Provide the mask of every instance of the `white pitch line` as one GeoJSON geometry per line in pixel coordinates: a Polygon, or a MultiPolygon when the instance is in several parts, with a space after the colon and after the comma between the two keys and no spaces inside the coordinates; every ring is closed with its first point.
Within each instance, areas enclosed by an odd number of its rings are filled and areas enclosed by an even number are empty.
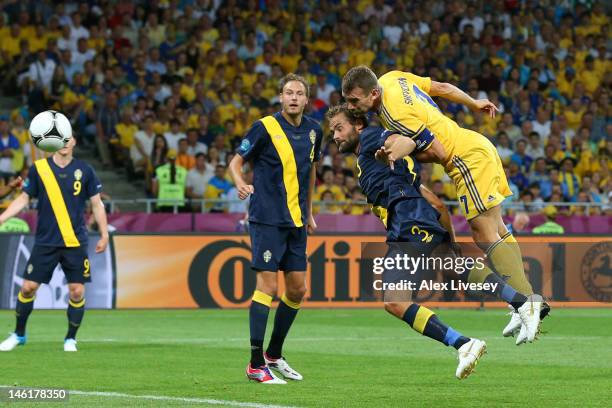
{"type": "MultiPolygon", "coordinates": [[[[176,397],[157,395],[137,395],[114,392],[80,391],[82,390],[67,390],[69,395],[93,396],[115,398],[138,399],[161,401],[169,401],[184,402],[200,404],[221,405],[226,406],[246,408],[296,408],[289,406],[271,405],[267,404],[243,402],[228,400],[222,400],[201,398],[176,397]]],[[[0,385],[0,388],[16,388],[17,386],[0,385]]],[[[18,386],[20,388],[30,388],[32,387],[18,386]]]]}
{"type": "MultiPolygon", "coordinates": [[[[190,345],[241,342],[248,342],[248,338],[237,337],[225,338],[200,338],[184,339],[170,338],[166,339],[160,338],[149,338],[145,340],[134,340],[134,339],[82,337],[80,341],[84,343],[113,343],[136,344],[161,344],[190,345]]],[[[403,342],[410,341],[418,342],[423,340],[421,336],[397,336],[392,336],[351,337],[296,337],[291,339],[292,342],[341,341],[382,341],[382,340],[403,342]]],[[[609,339],[609,336],[573,336],[551,335],[543,334],[540,339],[556,341],[579,340],[583,341],[609,339]]],[[[54,337],[40,336],[42,337],[36,337],[33,341],[49,342],[58,340],[54,337]]],[[[487,342],[494,341],[505,342],[509,340],[500,336],[498,337],[485,338],[487,342]]]]}

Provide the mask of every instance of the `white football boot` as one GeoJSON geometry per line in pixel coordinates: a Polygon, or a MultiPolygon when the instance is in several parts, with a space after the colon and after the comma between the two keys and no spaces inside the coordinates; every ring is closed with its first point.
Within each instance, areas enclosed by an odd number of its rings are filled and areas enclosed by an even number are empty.
{"type": "Polygon", "coordinates": [[[269,357],[265,352],[264,357],[266,363],[269,368],[273,370],[282,375],[285,379],[289,379],[299,381],[303,380],[303,376],[295,370],[291,368],[287,362],[284,357],[277,359],[273,359],[269,357]]]}
{"type": "Polygon", "coordinates": [[[16,333],[11,333],[8,338],[3,341],[0,345],[0,351],[11,351],[20,345],[25,345],[26,341],[26,337],[17,336],[16,333]]]}
{"type": "Polygon", "coordinates": [[[540,316],[543,300],[542,296],[535,294],[529,296],[526,302],[517,310],[520,317],[522,324],[521,328],[516,340],[516,346],[527,342],[533,342],[539,332],[541,323],[540,316]]]}
{"type": "Polygon", "coordinates": [[[519,332],[522,325],[522,321],[518,312],[517,313],[512,305],[507,305],[511,311],[509,314],[512,316],[510,321],[503,330],[502,333],[504,337],[515,337],[519,332]]]}
{"type": "Polygon", "coordinates": [[[486,353],[486,343],[481,340],[473,338],[467,343],[462,346],[458,349],[458,357],[459,363],[456,372],[456,377],[459,379],[465,379],[473,372],[475,367],[478,363],[480,358],[486,353]]]}
{"type": "Polygon", "coordinates": [[[77,341],[74,339],[65,339],[64,346],[64,351],[67,352],[76,352],[77,350],[77,346],[76,348],[77,341]]]}

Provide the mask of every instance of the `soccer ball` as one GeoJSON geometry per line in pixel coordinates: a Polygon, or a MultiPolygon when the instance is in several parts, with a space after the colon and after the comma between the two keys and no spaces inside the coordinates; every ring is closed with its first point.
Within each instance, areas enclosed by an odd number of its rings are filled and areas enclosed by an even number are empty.
{"type": "Polygon", "coordinates": [[[63,148],[72,137],[72,128],[69,120],[62,113],[51,110],[47,110],[36,115],[32,120],[29,127],[30,136],[35,146],[44,151],[49,152],[55,152],[63,148]]]}

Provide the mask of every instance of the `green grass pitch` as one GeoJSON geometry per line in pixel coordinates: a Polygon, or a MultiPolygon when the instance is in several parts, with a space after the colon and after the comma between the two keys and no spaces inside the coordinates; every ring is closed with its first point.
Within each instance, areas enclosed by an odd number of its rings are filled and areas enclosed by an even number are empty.
{"type": "MultiPolygon", "coordinates": [[[[305,310],[299,314],[283,350],[290,362],[306,379],[283,386],[265,386],[247,381],[244,372],[249,357],[247,310],[87,311],[79,336],[79,352],[74,354],[62,352],[62,342],[66,327],[65,312],[35,310],[29,321],[28,344],[9,353],[0,353],[0,384],[39,387],[60,387],[85,393],[71,395],[67,405],[77,407],[135,406],[142,407],[193,406],[258,406],[271,405],[309,407],[543,407],[609,407],[612,372],[612,309],[555,309],[542,325],[546,333],[536,343],[516,347],[513,340],[501,337],[501,330],[508,320],[504,310],[437,310],[438,316],[464,334],[486,339],[489,351],[470,378],[459,382],[454,376],[456,362],[454,350],[413,332],[408,326],[379,310],[305,310]],[[141,398],[155,396],[165,399],[141,398]]],[[[13,331],[13,311],[1,311],[0,332],[13,331]]],[[[18,403],[18,407],[37,406],[41,403],[18,403]]],[[[268,335],[271,331],[273,310],[269,318],[268,335]]]]}

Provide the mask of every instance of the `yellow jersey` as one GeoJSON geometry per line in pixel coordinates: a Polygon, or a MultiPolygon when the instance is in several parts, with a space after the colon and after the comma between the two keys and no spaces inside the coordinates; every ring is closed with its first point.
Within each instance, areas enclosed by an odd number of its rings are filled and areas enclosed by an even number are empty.
{"type": "Polygon", "coordinates": [[[446,167],[453,155],[459,155],[476,144],[482,143],[483,136],[470,130],[461,128],[458,124],[443,113],[429,95],[431,84],[431,79],[427,77],[421,77],[408,72],[396,71],[390,71],[379,78],[379,84],[382,88],[382,103],[380,107],[379,117],[386,128],[415,139],[424,131],[430,131],[445,149],[446,157],[442,163],[446,167]]]}

